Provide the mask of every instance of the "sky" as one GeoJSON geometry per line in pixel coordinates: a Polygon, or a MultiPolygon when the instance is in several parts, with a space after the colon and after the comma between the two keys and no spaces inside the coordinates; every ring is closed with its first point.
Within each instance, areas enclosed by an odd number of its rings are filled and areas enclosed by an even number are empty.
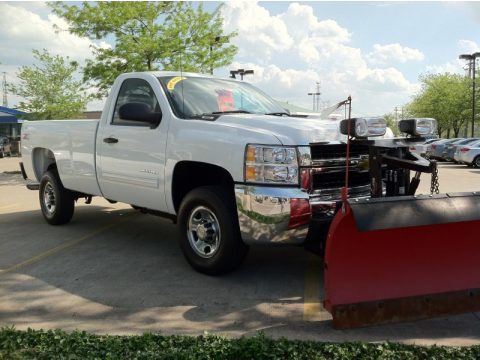
{"type": "MultiPolygon", "coordinates": [[[[354,115],[383,115],[407,103],[420,90],[419,75],[446,72],[464,74],[465,62],[457,59],[460,54],[480,51],[480,2],[369,2],[365,1],[345,2],[288,2],[227,1],[222,8],[225,32],[237,31],[238,35],[232,42],[240,48],[232,64],[226,68],[215,70],[214,75],[227,77],[231,69],[253,69],[255,73],[245,78],[276,99],[312,110],[312,97],[306,94],[316,91],[316,82],[320,83],[320,105],[334,104],[351,95],[354,115]]],[[[55,32],[53,24],[66,28],[66,24],[51,12],[44,2],[0,2],[0,72],[7,71],[7,81],[15,83],[18,66],[33,64],[32,49],[46,48],[52,53],[67,56],[82,63],[91,56],[90,47],[94,42],[70,34],[66,31],[55,32]]],[[[88,110],[101,110],[103,101],[94,101],[88,105],[88,110]]],[[[15,106],[21,99],[9,94],[9,106],[15,106]]],[[[219,2],[206,2],[204,8],[214,10],[219,2]]],[[[109,46],[108,41],[94,43],[101,46],[109,46]]]]}

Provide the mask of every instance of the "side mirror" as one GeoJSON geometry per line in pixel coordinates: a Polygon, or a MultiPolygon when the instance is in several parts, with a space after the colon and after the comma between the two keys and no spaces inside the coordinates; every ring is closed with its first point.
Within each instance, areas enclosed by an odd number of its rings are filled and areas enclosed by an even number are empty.
{"type": "Polygon", "coordinates": [[[123,105],[119,108],[119,115],[120,119],[125,120],[142,122],[150,124],[152,128],[157,126],[161,122],[162,114],[159,112],[153,112],[150,106],[144,103],[131,102],[133,103],[127,103],[123,105]]]}

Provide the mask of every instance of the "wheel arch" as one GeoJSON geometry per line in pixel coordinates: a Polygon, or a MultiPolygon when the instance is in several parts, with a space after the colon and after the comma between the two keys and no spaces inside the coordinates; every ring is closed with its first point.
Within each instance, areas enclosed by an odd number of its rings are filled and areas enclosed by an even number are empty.
{"type": "Polygon", "coordinates": [[[48,149],[44,148],[35,148],[32,152],[32,160],[33,170],[36,178],[39,183],[45,172],[52,169],[57,167],[56,159],[52,151],[48,149]]]}
{"type": "Polygon", "coordinates": [[[179,161],[174,168],[172,178],[172,199],[175,211],[178,213],[182,200],[190,191],[201,186],[218,185],[223,186],[229,190],[234,197],[234,181],[232,176],[225,168],[212,164],[195,161],[179,161]]]}

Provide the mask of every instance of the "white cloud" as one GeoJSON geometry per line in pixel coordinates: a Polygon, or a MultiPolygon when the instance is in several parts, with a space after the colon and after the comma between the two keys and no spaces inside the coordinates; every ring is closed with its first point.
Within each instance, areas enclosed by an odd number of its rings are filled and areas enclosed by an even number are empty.
{"type": "MultiPolygon", "coordinates": [[[[0,14],[2,14],[2,25],[0,29],[0,71],[7,71],[7,82],[12,83],[18,82],[15,75],[21,65],[31,65],[34,61],[32,49],[41,50],[45,48],[52,54],[57,54],[63,56],[69,56],[71,60],[75,60],[82,65],[86,58],[92,58],[92,53],[90,47],[95,42],[71,34],[67,31],[56,32],[53,25],[57,25],[62,29],[66,29],[67,25],[64,20],[51,13],[45,3],[29,3],[28,7],[21,3],[0,3],[0,14]]],[[[10,94],[8,98],[10,106],[16,105],[21,99],[10,94]]],[[[109,47],[105,42],[101,42],[96,45],[103,47],[109,47]]]]}
{"type": "Polygon", "coordinates": [[[282,13],[273,16],[257,2],[226,2],[223,10],[226,30],[231,31],[237,28],[239,35],[233,40],[240,50],[235,62],[230,68],[246,68],[255,70],[254,76],[248,77],[247,81],[254,83],[279,100],[285,100],[306,108],[311,108],[311,98],[306,94],[314,89],[316,80],[321,82],[322,101],[334,102],[345,99],[349,95],[353,96],[355,105],[354,109],[361,114],[382,114],[391,110],[394,106],[408,101],[418,86],[408,81],[399,70],[391,67],[392,58],[397,62],[423,59],[423,54],[418,50],[395,44],[374,47],[374,53],[368,54],[390,66],[386,68],[372,67],[371,59],[358,48],[351,46],[352,34],[338,23],[330,19],[321,20],[315,15],[311,6],[293,3],[282,13]],[[276,39],[272,34],[270,26],[276,27],[276,39]],[[288,66],[282,65],[281,59],[287,59],[288,66]]]}
{"type": "MultiPolygon", "coordinates": [[[[446,63],[438,65],[428,65],[426,68],[427,72],[434,73],[466,74],[467,65],[468,61],[460,59],[457,56],[457,58],[446,63]]],[[[471,54],[480,51],[480,47],[475,41],[464,39],[462,39],[457,42],[458,54],[471,54]]]]}
{"type": "Polygon", "coordinates": [[[432,73],[443,73],[460,74],[464,74],[465,72],[464,68],[465,64],[465,62],[457,59],[440,65],[428,65],[426,68],[427,72],[432,73]]]}
{"type": "Polygon", "coordinates": [[[375,44],[373,47],[374,50],[365,56],[371,64],[386,64],[399,62],[400,63],[405,63],[409,61],[422,61],[424,58],[424,54],[420,50],[407,47],[404,47],[397,43],[385,45],[375,44]]]}
{"type": "Polygon", "coordinates": [[[3,64],[16,65],[21,65],[31,63],[32,59],[31,49],[41,49],[46,48],[53,54],[59,54],[65,56],[69,56],[73,59],[83,63],[84,60],[91,55],[90,46],[92,43],[90,40],[73,35],[66,31],[55,32],[53,25],[58,24],[62,29],[67,27],[64,21],[53,14],[49,14],[47,18],[42,18],[37,14],[22,7],[5,3],[0,3],[0,12],[2,15],[2,25],[0,28],[0,37],[2,40],[0,44],[0,60],[3,64]]]}
{"type": "Polygon", "coordinates": [[[296,45],[300,41],[307,39],[318,45],[329,43],[344,43],[350,40],[351,35],[346,29],[341,27],[336,21],[329,19],[320,21],[314,14],[311,6],[305,5],[301,5],[297,3],[291,3],[286,12],[278,16],[279,19],[283,21],[289,32],[295,41],[296,45]]]}
{"type": "Polygon", "coordinates": [[[273,52],[281,52],[290,48],[293,44],[293,40],[289,34],[286,26],[284,22],[276,16],[272,16],[266,9],[260,6],[255,2],[236,1],[225,3],[222,14],[224,18],[225,29],[228,31],[237,31],[241,35],[237,37],[235,43],[240,48],[239,56],[255,56],[266,61],[269,61],[273,52]]]}
{"type": "Polygon", "coordinates": [[[458,47],[460,51],[460,52],[469,53],[469,54],[480,51],[480,47],[475,41],[463,39],[458,41],[458,47]]]}
{"type": "MultiPolygon", "coordinates": [[[[391,68],[370,70],[366,68],[355,75],[351,75],[343,73],[332,73],[326,76],[318,71],[311,69],[300,70],[291,68],[283,69],[276,65],[261,66],[256,63],[234,62],[230,68],[245,68],[254,70],[254,75],[247,76],[244,80],[254,84],[277,100],[286,101],[308,109],[312,109],[312,98],[306,93],[314,91],[316,81],[320,82],[321,102],[332,104],[343,100],[352,95],[354,106],[354,115],[382,115],[391,109],[385,109],[385,103],[401,104],[407,102],[412,94],[418,90],[418,86],[408,82],[398,70],[391,68]]],[[[227,74],[227,69],[223,69],[223,76],[227,74]]]]}

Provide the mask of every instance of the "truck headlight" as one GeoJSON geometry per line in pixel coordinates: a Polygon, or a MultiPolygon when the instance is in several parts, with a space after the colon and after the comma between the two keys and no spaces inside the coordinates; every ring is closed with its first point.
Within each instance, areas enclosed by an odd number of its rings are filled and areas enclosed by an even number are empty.
{"type": "Polygon", "coordinates": [[[254,183],[265,183],[282,184],[297,185],[299,181],[298,178],[298,167],[297,152],[296,148],[292,147],[257,145],[247,145],[245,155],[245,182],[254,183]]]}
{"type": "Polygon", "coordinates": [[[437,123],[435,119],[431,118],[415,118],[413,119],[408,119],[400,120],[398,125],[401,132],[406,133],[413,136],[420,136],[434,134],[437,129],[437,123]]]}
{"type": "Polygon", "coordinates": [[[351,124],[350,135],[359,138],[364,138],[374,136],[382,136],[385,134],[387,125],[385,119],[378,117],[369,117],[367,118],[359,118],[345,119],[340,122],[340,132],[344,135],[348,135],[348,123],[350,120],[351,124]]]}

